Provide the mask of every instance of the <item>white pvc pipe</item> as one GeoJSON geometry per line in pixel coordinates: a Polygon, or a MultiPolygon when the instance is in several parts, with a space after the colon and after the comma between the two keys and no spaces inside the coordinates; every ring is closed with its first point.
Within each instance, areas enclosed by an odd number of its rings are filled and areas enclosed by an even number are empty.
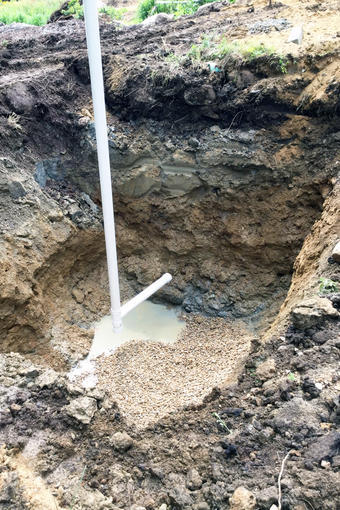
{"type": "Polygon", "coordinates": [[[121,316],[123,317],[129,313],[133,309],[144,301],[162,287],[171,281],[173,277],[169,273],[165,273],[165,274],[145,289],[136,296],[126,303],[121,307],[121,316]]]}
{"type": "Polygon", "coordinates": [[[114,332],[118,332],[122,328],[122,324],[120,306],[120,295],[114,219],[111,177],[105,103],[103,74],[100,41],[97,0],[84,0],[84,12],[89,61],[96,134],[98,158],[104,225],[109,281],[111,304],[111,313],[114,332]]]}
{"type": "Polygon", "coordinates": [[[171,280],[172,276],[168,272],[124,305],[120,307],[120,296],[116,242],[110,165],[105,102],[103,73],[100,40],[97,0],[84,0],[84,12],[89,61],[96,134],[103,214],[109,281],[111,304],[111,313],[114,332],[119,332],[122,328],[122,317],[124,316],[171,280]]]}

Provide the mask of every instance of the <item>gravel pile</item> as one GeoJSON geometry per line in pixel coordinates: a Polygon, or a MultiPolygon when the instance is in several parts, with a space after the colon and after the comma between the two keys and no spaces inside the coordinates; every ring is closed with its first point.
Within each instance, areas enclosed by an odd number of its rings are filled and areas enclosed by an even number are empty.
{"type": "Polygon", "coordinates": [[[269,19],[257,22],[249,26],[249,33],[253,34],[260,33],[269,33],[273,29],[280,31],[285,30],[291,27],[292,25],[287,19],[283,18],[277,19],[269,19]]]}
{"type": "Polygon", "coordinates": [[[99,389],[104,389],[110,393],[112,398],[118,405],[128,423],[142,428],[181,407],[202,402],[203,398],[215,387],[235,382],[240,367],[249,350],[251,335],[242,322],[228,322],[223,319],[208,319],[197,316],[193,316],[187,319],[187,324],[179,339],[173,345],[167,345],[157,342],[149,342],[134,340],[125,344],[117,349],[114,354],[98,358],[96,365],[99,389]]]}

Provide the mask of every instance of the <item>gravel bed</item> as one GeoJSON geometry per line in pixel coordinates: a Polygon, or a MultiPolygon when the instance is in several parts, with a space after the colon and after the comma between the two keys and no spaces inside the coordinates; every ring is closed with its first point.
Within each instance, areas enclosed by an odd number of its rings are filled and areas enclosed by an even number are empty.
{"type": "Polygon", "coordinates": [[[96,371],[98,378],[98,387],[106,390],[118,405],[128,423],[143,428],[175,410],[191,404],[199,404],[214,387],[229,384],[235,381],[242,363],[248,352],[252,336],[242,322],[228,322],[223,319],[209,319],[198,316],[192,316],[186,319],[187,324],[179,338],[173,345],[166,345],[159,342],[134,340],[121,346],[111,355],[98,357],[96,364],[96,371]]]}

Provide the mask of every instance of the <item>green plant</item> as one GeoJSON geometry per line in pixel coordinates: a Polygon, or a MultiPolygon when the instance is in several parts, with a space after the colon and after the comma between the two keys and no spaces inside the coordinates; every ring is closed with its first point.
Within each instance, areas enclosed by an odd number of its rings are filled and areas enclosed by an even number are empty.
{"type": "Polygon", "coordinates": [[[293,373],[289,373],[288,376],[288,380],[293,382],[294,381],[296,380],[295,375],[293,373]]]}
{"type": "Polygon", "coordinates": [[[231,433],[231,430],[230,430],[225,422],[220,416],[217,412],[212,413],[212,415],[216,418],[216,422],[225,430],[229,433],[231,433]]]}
{"type": "Polygon", "coordinates": [[[155,0],[144,0],[139,4],[137,14],[139,21],[143,21],[144,20],[149,16],[150,16],[153,9],[155,5],[155,0]]]}
{"type": "Polygon", "coordinates": [[[324,277],[320,277],[319,281],[320,285],[319,287],[319,291],[324,294],[336,292],[340,291],[339,290],[339,285],[334,281],[330,279],[324,277]]]}
{"type": "Polygon", "coordinates": [[[199,44],[193,44],[187,54],[188,57],[193,61],[204,61],[221,60],[227,57],[244,60],[246,62],[250,62],[257,59],[262,56],[268,56],[270,64],[283,73],[287,73],[287,59],[281,55],[278,54],[274,48],[266,46],[261,43],[244,43],[240,41],[228,41],[224,36],[220,40],[216,40],[216,36],[209,34],[205,34],[199,44]]]}
{"type": "Polygon", "coordinates": [[[2,2],[0,5],[0,22],[7,24],[14,23],[12,22],[24,23],[34,25],[42,25],[46,24],[49,18],[54,11],[60,7],[61,0],[19,0],[14,2],[2,2]]]}
{"type": "Polygon", "coordinates": [[[84,10],[82,5],[81,5],[79,0],[70,0],[67,5],[67,9],[66,9],[61,12],[65,15],[69,16],[73,16],[78,19],[83,18],[84,16],[84,10]]]}
{"type": "Polygon", "coordinates": [[[2,41],[1,42],[1,47],[7,47],[7,46],[9,42],[8,40],[4,40],[2,41]]]}
{"type": "Polygon", "coordinates": [[[140,22],[144,20],[151,15],[163,12],[164,13],[174,14],[176,18],[183,15],[194,14],[200,6],[207,3],[211,3],[214,0],[184,0],[180,3],[178,3],[178,0],[170,0],[165,3],[157,3],[157,0],[142,0],[138,7],[137,17],[140,22]]]}
{"type": "Polygon", "coordinates": [[[279,57],[278,64],[278,66],[280,70],[283,74],[286,74],[287,72],[287,60],[283,57],[279,57]]]}
{"type": "Polygon", "coordinates": [[[122,20],[124,15],[127,11],[127,9],[125,8],[116,8],[112,6],[106,6],[99,9],[99,12],[108,16],[113,20],[122,20]]]}

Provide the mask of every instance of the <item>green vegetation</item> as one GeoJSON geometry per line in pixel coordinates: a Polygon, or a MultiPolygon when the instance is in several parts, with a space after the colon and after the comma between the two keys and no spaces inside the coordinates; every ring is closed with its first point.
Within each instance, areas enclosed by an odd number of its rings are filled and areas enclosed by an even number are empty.
{"type": "Polygon", "coordinates": [[[55,10],[59,8],[61,4],[61,0],[17,0],[19,1],[3,2],[0,3],[0,22],[7,24],[17,22],[40,26],[46,24],[50,16],[55,10]]]}
{"type": "Polygon", "coordinates": [[[271,63],[276,69],[282,73],[287,73],[287,59],[283,56],[278,54],[274,48],[266,46],[261,43],[247,43],[239,41],[229,41],[224,37],[218,41],[215,36],[206,33],[203,37],[200,43],[192,45],[187,55],[194,62],[220,60],[229,57],[250,62],[264,56],[269,57],[271,63]]]}
{"type": "Polygon", "coordinates": [[[213,415],[211,416],[215,417],[216,421],[221,428],[225,430],[226,430],[227,433],[231,433],[231,431],[228,427],[226,423],[220,416],[218,413],[215,412],[211,414],[213,415]]]}
{"type": "Polygon", "coordinates": [[[293,373],[289,373],[288,376],[288,380],[293,382],[294,381],[296,380],[295,375],[293,373]]]}
{"type": "Polygon", "coordinates": [[[107,6],[99,9],[99,12],[108,16],[113,20],[122,20],[124,15],[127,11],[127,9],[125,8],[116,8],[111,6],[107,6]]]}
{"type": "MultiPolygon", "coordinates": [[[[80,4],[79,0],[70,0],[67,7],[68,8],[63,11],[63,15],[72,16],[79,19],[84,17],[84,7],[80,4]]],[[[124,8],[115,8],[111,6],[106,6],[99,9],[99,12],[108,16],[113,20],[121,20],[128,9],[124,8]]]]}
{"type": "Polygon", "coordinates": [[[339,290],[339,286],[336,282],[332,280],[327,278],[321,277],[319,280],[320,283],[319,290],[321,293],[326,294],[336,292],[340,291],[339,290]]]}
{"type": "Polygon", "coordinates": [[[62,13],[67,16],[72,16],[78,19],[83,18],[84,14],[84,10],[82,5],[81,5],[79,0],[70,0],[68,3],[67,9],[63,10],[62,13]]]}
{"type": "Polygon", "coordinates": [[[138,7],[137,17],[139,21],[143,21],[148,17],[155,14],[160,13],[164,13],[173,14],[177,17],[182,15],[186,15],[195,13],[200,6],[207,3],[211,3],[214,0],[191,0],[183,1],[183,3],[175,3],[179,0],[173,1],[169,0],[169,2],[160,4],[155,0],[142,0],[138,7]]]}

